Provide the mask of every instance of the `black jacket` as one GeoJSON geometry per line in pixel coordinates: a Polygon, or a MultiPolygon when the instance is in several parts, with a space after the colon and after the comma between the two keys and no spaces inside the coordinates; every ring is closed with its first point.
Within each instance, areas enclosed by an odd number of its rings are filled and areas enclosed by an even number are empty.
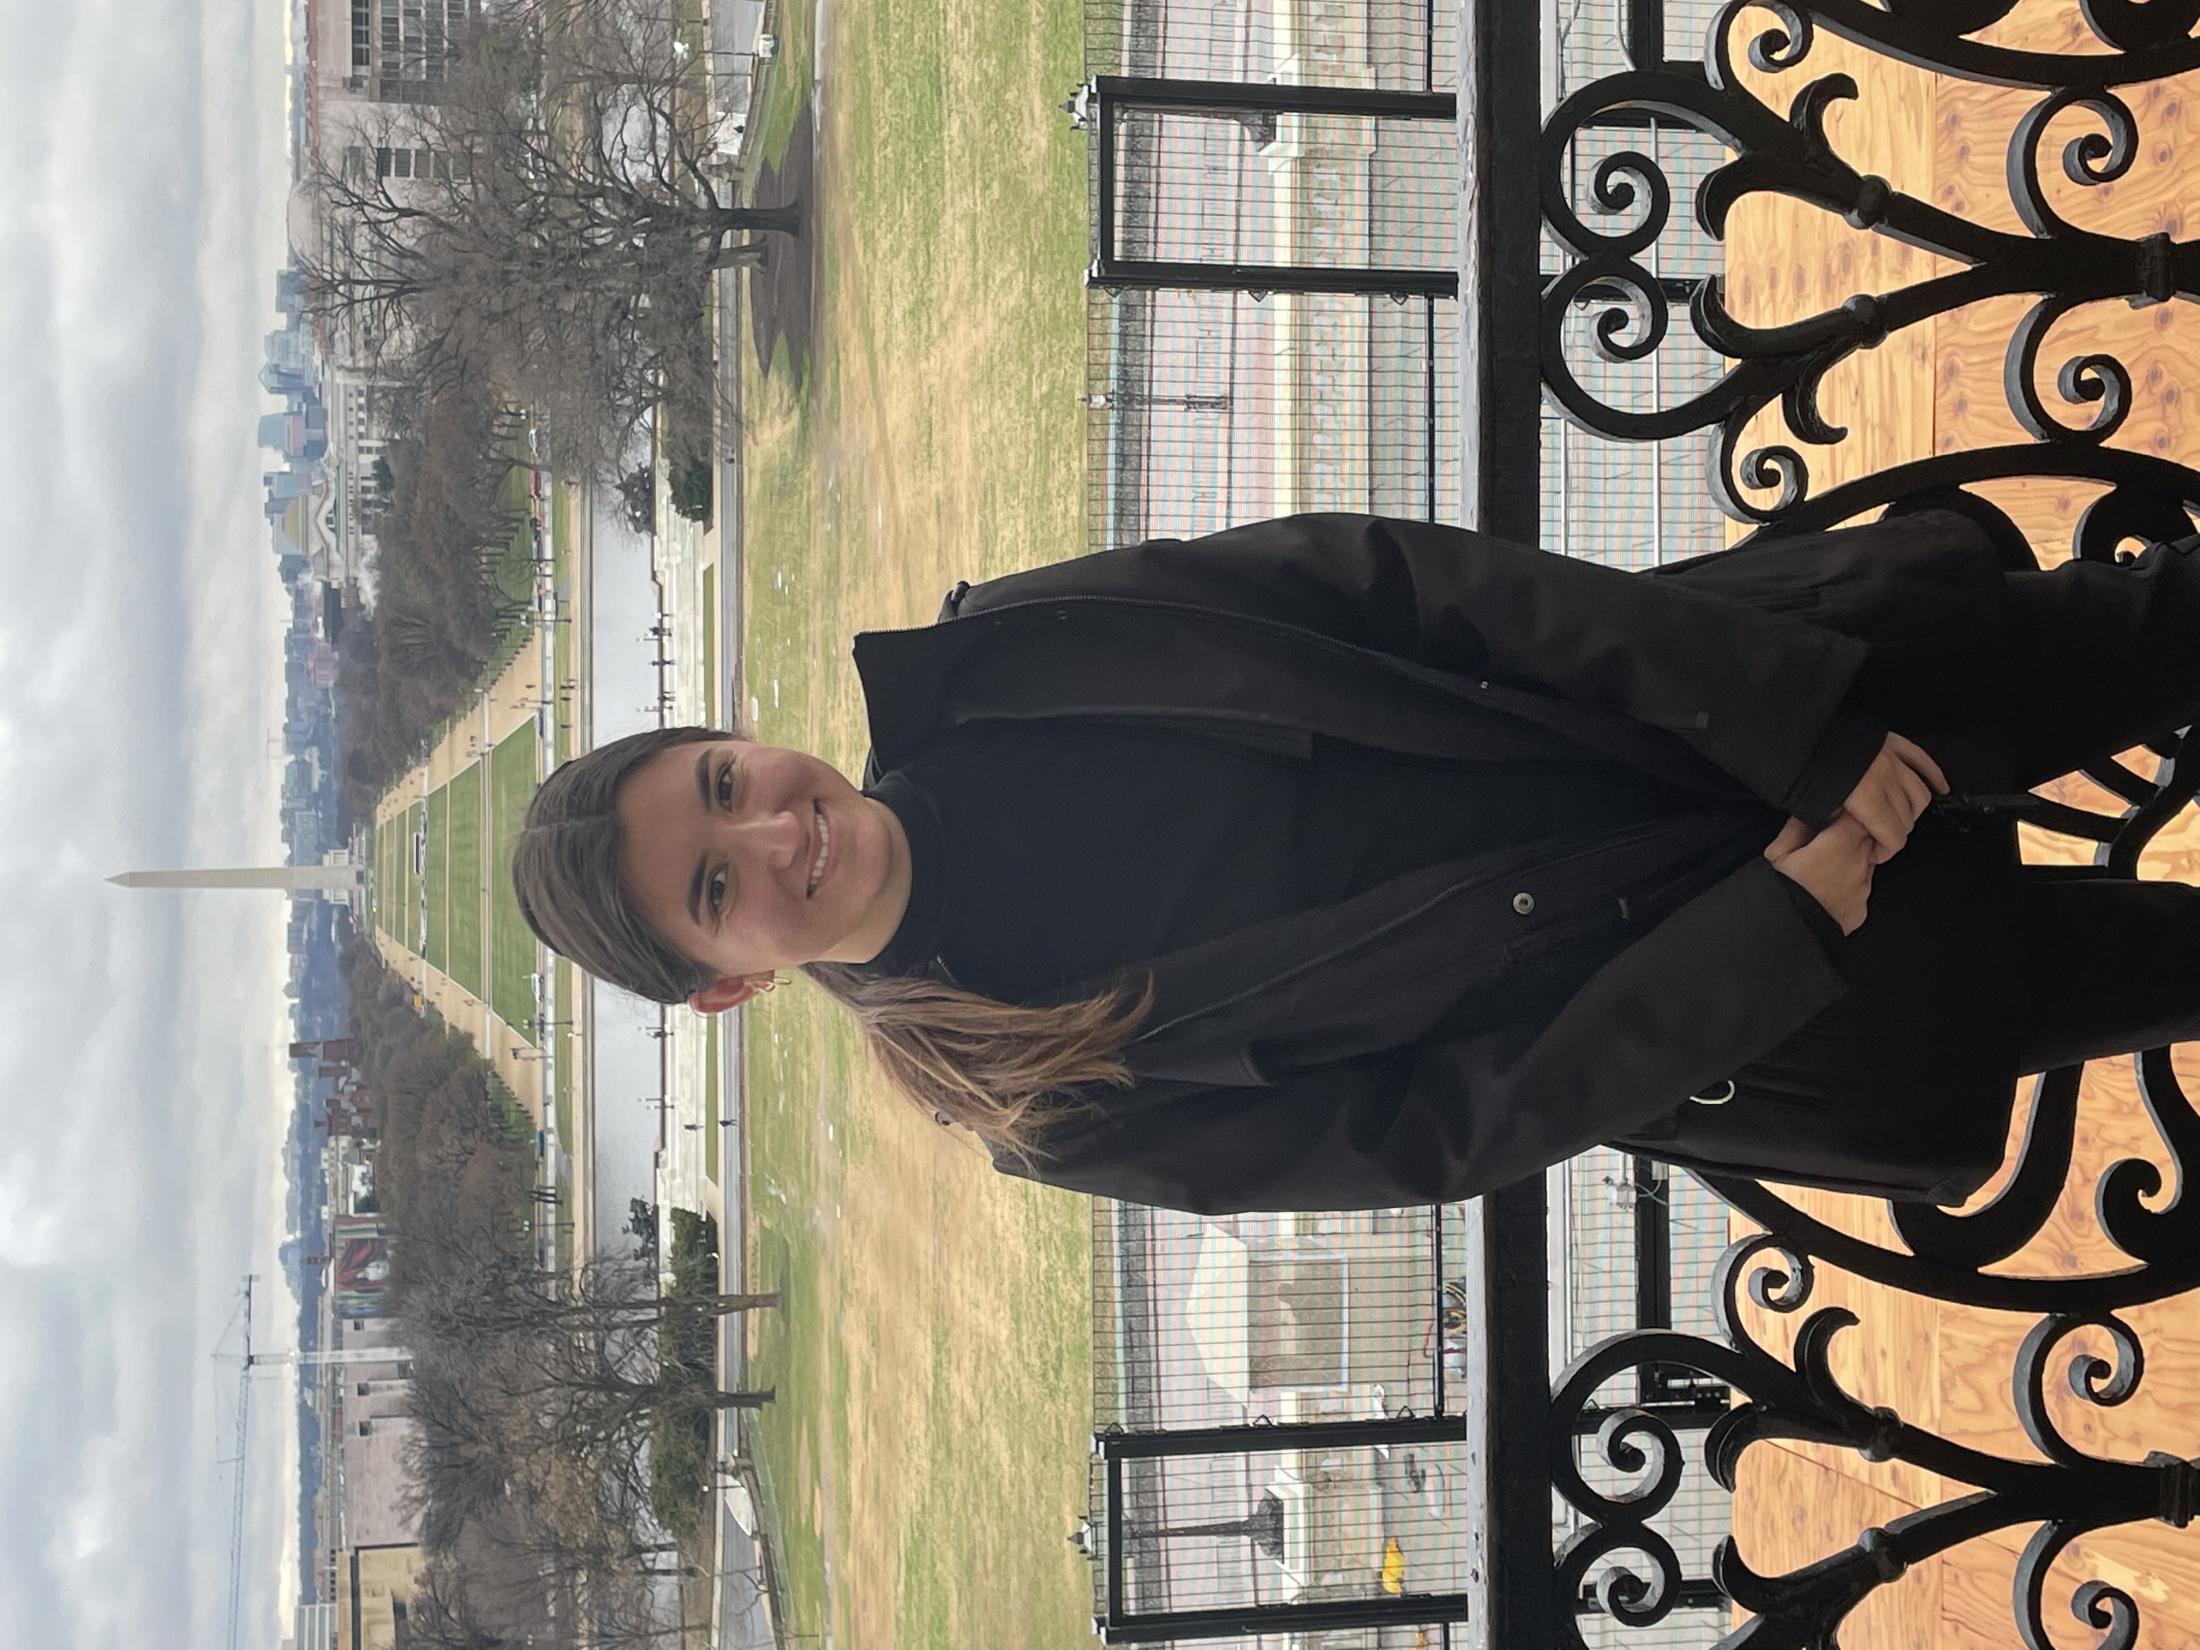
{"type": "MultiPolygon", "coordinates": [[[[1200,729],[1267,749],[1303,751],[1314,732],[1392,750],[1496,760],[1587,748],[1720,805],[1548,853],[1526,844],[1426,868],[1355,896],[1144,961],[1157,990],[1155,1009],[1126,1051],[1137,1085],[1093,1089],[1049,1131],[1039,1177],[1065,1187],[1200,1212],[1418,1204],[1479,1194],[1588,1147],[1647,1128],[1688,1161],[1690,1105],[1843,996],[1849,984],[1784,877],[1731,834],[1731,803],[1747,798],[1818,825],[1831,818],[1879,748],[1888,724],[1850,694],[1873,647],[1923,645],[1949,664],[1944,689],[1904,718],[1962,789],[2007,789],[2007,753],[1962,702],[1976,653],[2002,637],[2000,560],[1984,533],[1964,516],[1933,512],[1633,574],[1437,524],[1314,514],[1080,557],[954,590],[934,625],[855,638],[873,738],[866,785],[945,729],[973,719],[1082,717],[1200,729]],[[1723,855],[1720,877],[1679,909],[1622,944],[1587,978],[1555,968],[1587,924],[1612,925],[1617,890],[1681,859],[1723,855]],[[1475,1005],[1549,975],[1550,991],[1492,1025],[1475,1005]]],[[[1943,1188],[1961,1164],[1919,1162],[1908,1190],[1943,1188]]],[[[1796,1163],[1840,1184],[1843,1165],[1797,1140],[1796,1163]]],[[[1063,1000],[1119,981],[1078,981],[1063,1000]]]]}

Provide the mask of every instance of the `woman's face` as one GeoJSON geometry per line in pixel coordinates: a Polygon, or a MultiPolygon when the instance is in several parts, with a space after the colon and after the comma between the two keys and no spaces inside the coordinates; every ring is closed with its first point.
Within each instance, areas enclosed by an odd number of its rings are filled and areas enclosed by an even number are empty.
{"type": "Polygon", "coordinates": [[[907,899],[907,849],[889,809],[852,786],[834,767],[802,751],[729,738],[672,746],[656,754],[624,781],[617,799],[623,885],[656,935],[722,979],[737,979],[818,960],[869,961],[891,937],[907,899]],[[821,845],[820,810],[830,830],[828,863],[814,891],[809,883],[821,845]]]}

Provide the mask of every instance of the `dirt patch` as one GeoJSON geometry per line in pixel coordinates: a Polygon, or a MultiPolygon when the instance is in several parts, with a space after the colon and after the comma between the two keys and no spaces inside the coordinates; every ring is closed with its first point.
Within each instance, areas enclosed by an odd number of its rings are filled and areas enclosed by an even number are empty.
{"type": "Polygon", "coordinates": [[[802,226],[795,235],[770,235],[764,263],[748,276],[752,336],[759,368],[769,373],[775,346],[784,339],[789,367],[797,385],[806,381],[812,357],[816,308],[818,209],[815,195],[814,126],[812,102],[806,98],[798,109],[786,152],[777,166],[767,163],[760,170],[748,204],[758,207],[799,204],[803,212],[802,226]]]}

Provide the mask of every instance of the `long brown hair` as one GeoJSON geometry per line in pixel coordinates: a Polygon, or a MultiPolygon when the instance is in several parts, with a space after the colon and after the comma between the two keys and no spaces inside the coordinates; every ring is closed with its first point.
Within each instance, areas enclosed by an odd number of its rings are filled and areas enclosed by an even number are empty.
{"type": "MultiPolygon", "coordinates": [[[[814,961],[797,970],[852,1012],[887,1079],[929,1115],[939,1113],[1032,1166],[1045,1119],[1059,1106],[1079,1104],[1076,1088],[1097,1082],[1124,1088],[1135,1080],[1120,1052],[1153,1003],[1153,981],[1127,1006],[1128,986],[1071,1002],[1037,1007],[1005,1003],[928,976],[889,976],[844,963],[814,961]]],[[[541,943],[598,977],[658,1003],[680,1003],[710,983],[714,975],[667,944],[642,921],[620,879],[619,789],[632,773],[664,749],[698,741],[754,738],[744,731],[685,726],[646,731],[619,739],[560,765],[534,795],[513,849],[512,874],[520,912],[541,943]]]]}

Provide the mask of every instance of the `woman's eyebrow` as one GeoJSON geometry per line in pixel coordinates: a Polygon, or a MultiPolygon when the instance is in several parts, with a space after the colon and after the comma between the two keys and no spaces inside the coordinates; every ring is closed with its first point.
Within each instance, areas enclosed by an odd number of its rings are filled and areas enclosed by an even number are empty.
{"type": "MultiPolygon", "coordinates": [[[[712,789],[710,779],[711,751],[706,748],[697,758],[694,770],[699,801],[707,814],[713,806],[712,789]]],[[[694,926],[701,927],[700,902],[706,874],[706,863],[700,857],[691,880],[687,901],[687,908],[694,926]]]]}

